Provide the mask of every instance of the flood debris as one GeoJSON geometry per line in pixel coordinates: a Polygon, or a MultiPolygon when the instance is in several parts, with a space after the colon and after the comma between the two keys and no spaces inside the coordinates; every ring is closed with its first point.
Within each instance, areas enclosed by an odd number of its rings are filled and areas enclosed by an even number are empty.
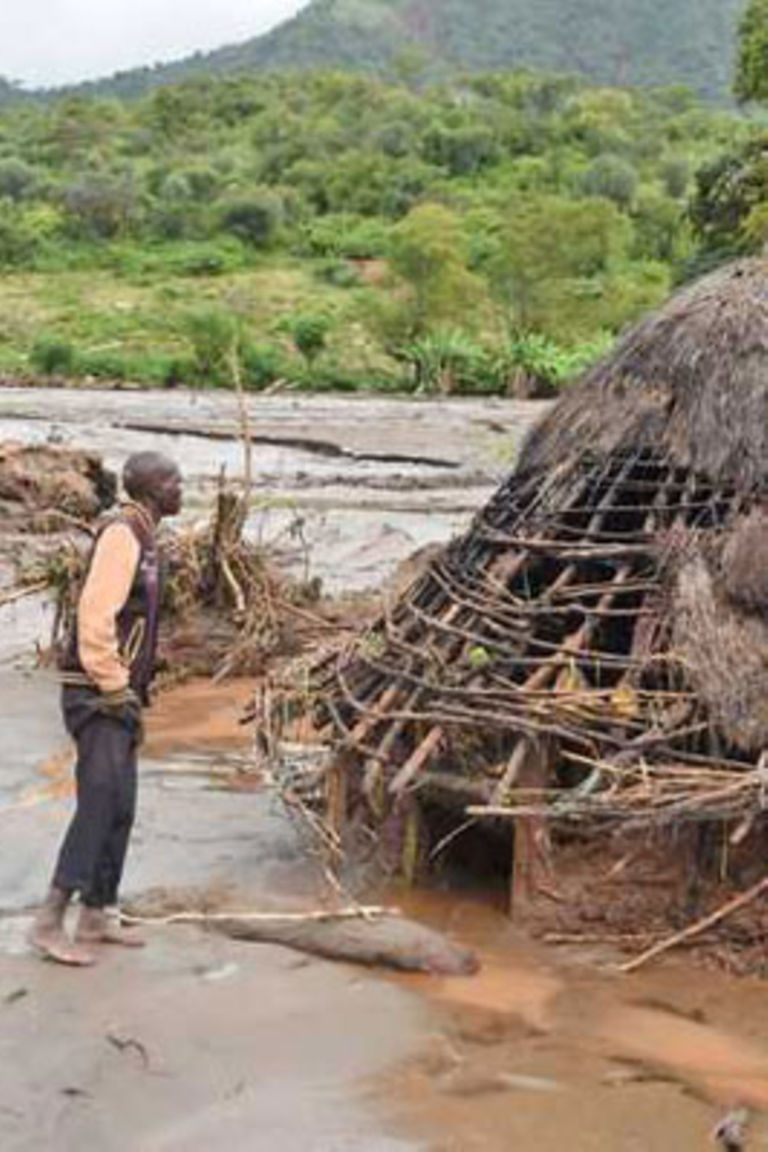
{"type": "Polygon", "coordinates": [[[727,1114],[716,1126],[712,1134],[712,1140],[725,1152],[745,1152],[749,1114],[746,1109],[737,1109],[727,1114]]]}
{"type": "MultiPolygon", "coordinates": [[[[159,647],[159,683],[166,686],[195,675],[221,678],[264,673],[274,657],[294,656],[329,632],[343,632],[344,609],[323,600],[318,582],[287,579],[269,546],[247,539],[244,533],[248,499],[222,480],[212,512],[203,523],[161,530],[159,541],[164,567],[164,602],[159,647]]],[[[54,595],[55,609],[51,640],[53,652],[69,630],[86,568],[93,532],[99,520],[71,525],[68,533],[57,535],[50,547],[36,548],[18,564],[16,582],[0,595],[0,604],[34,593],[48,591],[54,595]]]]}
{"type": "Polygon", "coordinates": [[[0,521],[4,531],[35,532],[61,531],[73,522],[87,524],[115,502],[116,476],[104,468],[100,459],[92,453],[48,444],[28,445],[12,442],[0,443],[0,521]]]}
{"type": "MultiPolygon", "coordinates": [[[[641,873],[633,857],[649,844],[657,855],[680,859],[688,894],[701,900],[705,876],[711,883],[707,899],[763,874],[768,777],[764,750],[768,744],[768,581],[758,556],[768,555],[768,362],[768,262],[748,259],[680,291],[662,311],[641,323],[549,411],[528,437],[516,468],[466,532],[430,560],[425,570],[357,641],[332,651],[311,670],[312,706],[318,740],[334,750],[324,781],[324,811],[333,825],[407,877],[444,849],[473,840],[478,856],[506,855],[515,916],[541,905],[571,904],[558,863],[564,845],[577,856],[598,837],[618,845],[630,861],[620,879],[628,892],[641,873]]],[[[752,938],[764,955],[765,901],[755,901],[752,938]]],[[[645,930],[631,914],[613,932],[645,930]]],[[[656,903],[669,916],[669,892],[656,903]]]]}

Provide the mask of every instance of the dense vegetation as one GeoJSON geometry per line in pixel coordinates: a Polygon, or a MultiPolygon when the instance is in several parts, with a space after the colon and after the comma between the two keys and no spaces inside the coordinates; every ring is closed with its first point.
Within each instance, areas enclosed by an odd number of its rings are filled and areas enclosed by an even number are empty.
{"type": "Polygon", "coordinates": [[[433,79],[456,70],[489,70],[527,67],[555,72],[581,74],[594,83],[621,86],[687,84],[702,95],[723,100],[730,88],[736,27],[746,0],[569,0],[412,0],[313,0],[299,15],[266,35],[210,53],[156,68],[131,70],[92,87],[100,94],[134,95],[150,87],[179,80],[194,73],[219,74],[253,69],[344,68],[398,75],[403,67],[433,79]]]}
{"type": "Polygon", "coordinates": [[[409,387],[502,391],[531,379],[558,382],[590,359],[628,322],[659,302],[689,265],[696,249],[685,211],[695,174],[748,136],[748,125],[733,114],[704,109],[685,88],[645,91],[587,87],[579,81],[528,73],[483,74],[418,90],[407,75],[397,82],[330,72],[205,78],[155,90],[137,101],[67,96],[56,102],[12,105],[0,119],[0,369],[179,383],[225,383],[232,377],[234,348],[247,385],[258,389],[280,378],[314,387],[409,387]]]}
{"type": "MultiPolygon", "coordinates": [[[[736,138],[728,149],[701,168],[697,174],[695,192],[689,214],[700,244],[698,263],[701,269],[740,255],[764,251],[768,240],[768,130],[756,128],[745,138],[736,138]]],[[[744,103],[768,105],[768,0],[748,0],[739,28],[739,51],[734,83],[735,94],[744,103]]]]}

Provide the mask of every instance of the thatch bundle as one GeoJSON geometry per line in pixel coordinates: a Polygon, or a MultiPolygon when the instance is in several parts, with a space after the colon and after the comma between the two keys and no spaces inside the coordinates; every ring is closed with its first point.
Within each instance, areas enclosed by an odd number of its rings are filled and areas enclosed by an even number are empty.
{"type": "Polygon", "coordinates": [[[733,605],[747,613],[768,613],[768,518],[764,506],[756,506],[750,513],[742,518],[725,540],[719,566],[720,580],[724,594],[733,605]]]}
{"type": "Polygon", "coordinates": [[[651,447],[676,466],[701,474],[718,487],[733,485],[746,489],[766,484],[768,467],[768,260],[745,260],[710,275],[677,294],[666,307],[631,330],[615,352],[598,364],[547,416],[529,438],[519,464],[521,470],[549,469],[555,461],[580,453],[584,446],[602,454],[651,447]]]}
{"type": "Polygon", "coordinates": [[[761,621],[742,619],[745,604],[762,604],[764,571],[747,562],[759,531],[749,514],[768,486],[768,262],[740,262],[679,293],[664,309],[629,332],[618,348],[557,404],[527,439],[518,467],[462,538],[455,540],[360,642],[315,669],[315,699],[326,737],[340,752],[329,787],[333,805],[384,841],[436,808],[453,812],[453,827],[484,819],[493,830],[502,818],[517,817],[517,866],[524,872],[547,845],[546,834],[525,824],[538,818],[671,821],[746,817],[765,790],[760,759],[768,718],[763,689],[767,634],[761,621]]]}
{"type": "Polygon", "coordinates": [[[714,732],[720,734],[724,742],[745,753],[759,753],[768,746],[768,617],[739,612],[718,589],[712,573],[701,555],[696,555],[682,566],[678,575],[673,614],[673,643],[676,652],[684,664],[688,678],[698,698],[705,706],[714,732]]]}

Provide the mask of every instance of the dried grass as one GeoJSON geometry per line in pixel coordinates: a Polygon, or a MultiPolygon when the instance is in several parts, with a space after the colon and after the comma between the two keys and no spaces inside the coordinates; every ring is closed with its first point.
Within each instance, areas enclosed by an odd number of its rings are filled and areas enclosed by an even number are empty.
{"type": "Polygon", "coordinates": [[[676,466],[700,472],[715,484],[750,488],[768,484],[768,261],[761,259],[744,260],[716,272],[676,294],[665,307],[630,330],[615,351],[597,365],[554,408],[529,437],[521,455],[520,470],[546,469],[583,451],[585,444],[600,454],[646,446],[665,453],[676,466]]]}
{"type": "Polygon", "coordinates": [[[686,561],[678,573],[673,608],[673,646],[684,664],[687,675],[700,701],[705,705],[711,725],[728,743],[746,753],[761,751],[768,743],[768,622],[755,614],[746,615],[730,604],[718,589],[712,574],[700,553],[686,561]]]}

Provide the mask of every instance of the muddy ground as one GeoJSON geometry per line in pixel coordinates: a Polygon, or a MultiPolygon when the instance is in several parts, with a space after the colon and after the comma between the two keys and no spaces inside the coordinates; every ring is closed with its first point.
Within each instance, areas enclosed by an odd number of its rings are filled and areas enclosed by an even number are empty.
{"type": "MultiPolygon", "coordinates": [[[[713,1126],[731,1106],[748,1105],[754,1113],[747,1148],[768,1147],[768,999],[765,984],[689,970],[682,956],[629,978],[616,975],[604,947],[572,953],[534,944],[507,922],[501,893],[393,892],[387,898],[478,949],[484,969],[472,979],[388,978],[301,957],[274,946],[238,944],[189,927],[153,928],[144,952],[106,956],[94,972],[71,972],[43,964],[27,953],[24,936],[71,807],[70,752],[58,723],[55,683],[30,668],[29,649],[48,624],[43,604],[29,601],[0,609],[0,688],[5,746],[0,786],[0,1149],[205,1151],[213,1147],[318,1152],[434,1149],[449,1152],[519,1148],[608,1152],[706,1149],[713,1126]]],[[[258,468],[266,505],[252,521],[252,531],[280,531],[280,518],[301,509],[315,570],[335,588],[364,588],[390,575],[397,562],[419,545],[446,538],[484,500],[502,468],[501,458],[540,409],[520,404],[274,398],[253,408],[262,439],[291,439],[292,445],[261,444],[258,468]],[[279,493],[289,496],[289,509],[274,506],[279,493]],[[330,456],[318,441],[348,453],[330,456]]],[[[196,682],[171,691],[154,709],[144,758],[140,814],[125,884],[128,895],[153,886],[236,888],[250,905],[317,898],[319,880],[299,835],[268,791],[224,786],[248,758],[248,733],[237,723],[252,685],[242,682],[219,688],[196,682]]],[[[104,451],[114,466],[135,447],[171,447],[192,481],[187,516],[201,514],[222,459],[234,470],[240,457],[234,443],[116,427],[127,422],[178,425],[193,418],[198,431],[231,431],[235,417],[231,398],[26,391],[0,392],[0,439],[55,440],[104,451]]]]}

